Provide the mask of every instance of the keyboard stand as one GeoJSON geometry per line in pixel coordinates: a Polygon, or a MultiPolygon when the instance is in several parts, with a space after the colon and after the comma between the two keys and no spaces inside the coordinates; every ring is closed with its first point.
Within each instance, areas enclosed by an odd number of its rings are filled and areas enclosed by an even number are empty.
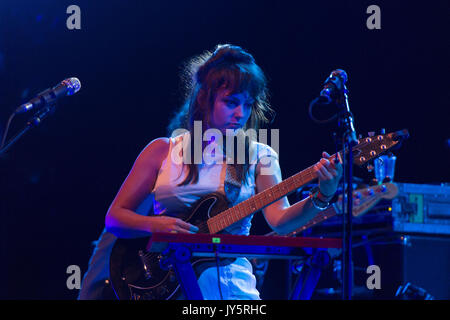
{"type": "Polygon", "coordinates": [[[299,275],[297,279],[293,290],[291,294],[290,300],[310,300],[313,292],[319,280],[322,270],[328,266],[331,260],[330,256],[327,249],[317,249],[307,260],[303,265],[299,275]]]}
{"type": "Polygon", "coordinates": [[[160,262],[162,268],[167,270],[172,267],[174,270],[182,290],[187,300],[202,300],[204,299],[199,286],[196,275],[191,264],[191,252],[189,248],[182,243],[170,243],[167,248],[163,253],[163,257],[160,262]]]}

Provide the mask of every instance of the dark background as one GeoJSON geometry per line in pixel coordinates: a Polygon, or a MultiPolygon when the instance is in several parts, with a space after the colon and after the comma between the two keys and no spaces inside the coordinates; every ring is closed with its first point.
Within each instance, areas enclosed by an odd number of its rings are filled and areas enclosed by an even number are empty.
{"type": "MultiPolygon", "coordinates": [[[[350,103],[357,132],[365,135],[369,131],[409,129],[411,138],[397,152],[396,181],[416,183],[450,182],[448,113],[449,89],[448,1],[184,1],[147,1],[9,0],[0,2],[0,132],[13,110],[36,94],[68,77],[78,77],[82,84],[81,92],[60,102],[57,112],[40,126],[23,137],[0,161],[2,268],[1,297],[12,299],[74,299],[79,292],[66,288],[66,266],[78,264],[84,274],[92,249],[91,244],[103,229],[105,213],[138,154],[150,140],[166,135],[165,126],[182,99],[180,75],[182,62],[222,42],[239,45],[251,52],[269,79],[272,105],[278,115],[271,128],[280,128],[280,162],[284,178],[318,161],[323,150],[334,152],[331,127],[316,124],[308,118],[308,103],[317,96],[325,79],[334,68],[347,70],[350,103]],[[81,30],[68,30],[66,8],[74,3],[81,7],[81,30]],[[381,9],[381,30],[368,30],[366,7],[376,3],[381,9]]],[[[29,115],[15,117],[9,132],[9,138],[23,127],[29,115]]],[[[254,230],[265,230],[264,220],[256,216],[254,230]]],[[[356,168],[356,175],[366,180],[372,178],[372,174],[356,168]]]]}

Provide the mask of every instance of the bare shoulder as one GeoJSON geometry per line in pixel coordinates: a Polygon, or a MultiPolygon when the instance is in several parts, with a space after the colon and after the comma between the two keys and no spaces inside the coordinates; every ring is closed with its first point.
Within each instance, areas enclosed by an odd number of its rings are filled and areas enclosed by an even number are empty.
{"type": "Polygon", "coordinates": [[[145,147],[143,151],[150,152],[156,152],[158,153],[168,151],[170,143],[170,139],[166,137],[160,137],[153,140],[145,147]]]}
{"type": "Polygon", "coordinates": [[[140,162],[150,163],[159,165],[164,159],[167,155],[169,150],[170,143],[170,139],[166,137],[162,137],[155,139],[146,145],[139,155],[138,160],[140,162]]]}

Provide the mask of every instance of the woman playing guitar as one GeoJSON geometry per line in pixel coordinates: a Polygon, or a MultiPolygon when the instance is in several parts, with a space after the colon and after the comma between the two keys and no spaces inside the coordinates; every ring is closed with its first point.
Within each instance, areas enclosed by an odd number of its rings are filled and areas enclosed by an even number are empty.
{"type": "MultiPolygon", "coordinates": [[[[195,124],[201,123],[201,130],[216,129],[225,137],[239,130],[258,129],[272,112],[267,99],[266,78],[252,56],[238,46],[218,45],[213,52],[207,52],[191,60],[187,67],[190,81],[187,85],[188,93],[185,103],[170,125],[171,130],[183,128],[185,133],[173,135],[169,138],[158,138],[150,142],[139,155],[130,172],[108,210],[105,221],[107,231],[119,238],[131,238],[147,236],[154,232],[195,233],[200,230],[197,226],[182,220],[193,204],[203,196],[215,192],[225,194],[232,206],[282,181],[277,152],[265,144],[246,140],[245,149],[253,151],[244,164],[220,161],[211,145],[218,142],[211,140],[200,144],[202,159],[212,156],[213,161],[186,161],[184,154],[191,150],[191,156],[195,153],[195,124]],[[155,198],[155,215],[147,216],[136,213],[136,209],[150,194],[155,198]],[[230,181],[239,190],[233,194],[228,186],[230,181]],[[193,137],[192,142],[189,138],[186,144],[186,137],[193,137]]],[[[342,170],[341,163],[333,161],[325,151],[314,167],[319,178],[319,191],[311,197],[290,205],[286,196],[262,209],[265,219],[277,234],[287,234],[305,224],[326,207],[335,193],[342,170]]],[[[260,299],[250,262],[245,258],[237,258],[233,263],[205,269],[198,280],[204,299],[260,299]]],[[[224,229],[226,233],[249,235],[252,215],[224,229]]],[[[89,282],[84,280],[82,290],[89,292],[89,282]]],[[[85,298],[93,297],[86,293],[85,298]]]]}

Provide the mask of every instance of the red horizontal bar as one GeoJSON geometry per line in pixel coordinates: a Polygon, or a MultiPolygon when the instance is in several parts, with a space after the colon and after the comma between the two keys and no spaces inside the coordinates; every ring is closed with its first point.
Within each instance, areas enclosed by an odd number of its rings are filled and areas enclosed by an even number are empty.
{"type": "Polygon", "coordinates": [[[300,237],[272,236],[260,236],[252,235],[248,236],[242,235],[218,234],[186,234],[164,233],[153,233],[147,248],[150,248],[152,243],[158,242],[175,243],[191,243],[231,245],[248,245],[263,246],[286,247],[324,248],[342,248],[342,239],[338,238],[322,238],[300,237]]]}

